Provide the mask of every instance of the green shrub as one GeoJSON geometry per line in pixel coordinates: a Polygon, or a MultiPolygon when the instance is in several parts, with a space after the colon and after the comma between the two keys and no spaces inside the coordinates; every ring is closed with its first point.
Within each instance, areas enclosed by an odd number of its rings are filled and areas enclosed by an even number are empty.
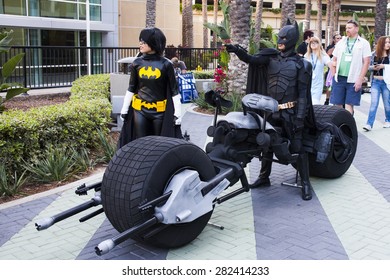
{"type": "Polygon", "coordinates": [[[75,163],[74,156],[75,150],[57,147],[49,147],[45,152],[45,154],[33,159],[31,163],[24,163],[23,167],[31,174],[31,177],[34,181],[42,183],[48,183],[58,181],[62,181],[70,178],[73,174],[74,167],[75,163]]]}
{"type": "Polygon", "coordinates": [[[25,175],[26,171],[23,172],[21,176],[18,176],[17,172],[15,171],[13,175],[14,176],[9,176],[6,171],[4,164],[0,163],[0,197],[5,196],[12,196],[18,193],[21,186],[25,183],[26,179],[25,175]]]}
{"type": "Polygon", "coordinates": [[[112,137],[110,137],[100,130],[97,130],[100,142],[100,145],[102,153],[102,161],[108,163],[114,155],[115,154],[117,145],[112,137]]]}
{"type": "Polygon", "coordinates": [[[93,147],[97,145],[98,141],[98,137],[97,128],[105,128],[107,124],[110,120],[111,106],[108,99],[98,99],[72,100],[63,104],[36,108],[23,112],[16,110],[4,112],[0,117],[0,151],[3,163],[9,168],[16,169],[21,163],[23,159],[26,160],[40,154],[44,150],[50,146],[66,145],[71,146],[77,149],[81,147],[93,147]]]}
{"type": "Polygon", "coordinates": [[[94,169],[94,168],[98,162],[98,160],[91,158],[90,154],[90,150],[84,147],[81,148],[81,149],[77,151],[76,149],[72,148],[73,152],[74,168],[75,175],[76,177],[78,173],[83,173],[94,169]]]}
{"type": "Polygon", "coordinates": [[[99,98],[105,98],[109,99],[110,95],[110,74],[96,74],[98,75],[83,76],[76,80],[72,83],[71,94],[71,99],[99,98]]]}
{"type": "Polygon", "coordinates": [[[194,78],[197,79],[214,79],[214,71],[190,71],[194,74],[194,78]]]}
{"type": "Polygon", "coordinates": [[[24,162],[32,165],[32,159],[35,159],[45,152],[49,147],[72,147],[79,152],[82,148],[95,149],[101,145],[98,130],[109,132],[107,124],[111,121],[110,115],[112,107],[108,99],[109,93],[109,74],[100,75],[84,76],[74,82],[71,90],[72,94],[70,100],[63,104],[33,108],[27,111],[15,110],[6,111],[0,115],[0,164],[4,165],[6,172],[8,176],[13,176],[16,170],[22,170],[24,162]]]}

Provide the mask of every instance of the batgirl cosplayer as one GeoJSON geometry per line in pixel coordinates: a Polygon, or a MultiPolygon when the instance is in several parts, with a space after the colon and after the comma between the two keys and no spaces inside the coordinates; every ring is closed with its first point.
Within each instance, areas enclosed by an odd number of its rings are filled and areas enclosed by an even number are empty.
{"type": "Polygon", "coordinates": [[[125,96],[121,112],[121,116],[124,121],[118,145],[118,149],[131,141],[138,138],[150,135],[157,135],[169,137],[175,137],[175,124],[180,126],[181,114],[181,107],[180,96],[178,93],[176,80],[173,66],[171,62],[163,56],[166,44],[166,37],[160,29],[156,28],[147,28],[142,30],[139,37],[140,47],[140,56],[136,58],[130,67],[130,78],[129,87],[125,96]]]}

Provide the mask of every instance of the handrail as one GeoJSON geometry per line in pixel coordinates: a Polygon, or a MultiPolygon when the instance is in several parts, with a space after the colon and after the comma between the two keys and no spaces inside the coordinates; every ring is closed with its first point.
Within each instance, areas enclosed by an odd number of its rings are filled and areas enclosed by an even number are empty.
{"type": "MultiPolygon", "coordinates": [[[[87,75],[87,57],[88,49],[90,49],[91,59],[91,74],[102,74],[122,72],[120,65],[116,62],[123,58],[137,55],[139,51],[139,47],[88,47],[50,46],[12,46],[8,52],[0,54],[0,65],[2,65],[10,58],[19,53],[25,53],[24,59],[18,65],[12,75],[8,78],[8,82],[17,82],[28,88],[35,88],[66,87],[71,86],[72,82],[83,75],[87,75]]],[[[167,47],[165,53],[167,58],[177,57],[184,62],[189,70],[194,70],[200,67],[204,70],[214,70],[218,64],[218,60],[219,50],[215,48],[175,48],[167,47]]]]}

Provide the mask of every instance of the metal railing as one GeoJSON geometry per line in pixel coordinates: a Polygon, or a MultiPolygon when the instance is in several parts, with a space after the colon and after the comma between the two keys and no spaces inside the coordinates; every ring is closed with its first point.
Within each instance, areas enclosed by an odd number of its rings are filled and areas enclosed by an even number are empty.
{"type": "MultiPolygon", "coordinates": [[[[88,49],[89,49],[91,65],[90,68],[91,74],[99,74],[123,72],[117,61],[123,58],[136,56],[140,48],[136,47],[132,48],[80,47],[24,46],[12,46],[9,52],[0,54],[0,68],[10,58],[19,53],[25,53],[23,60],[17,66],[12,75],[8,78],[7,82],[16,82],[21,83],[24,87],[32,89],[59,87],[70,87],[73,81],[82,76],[88,74],[88,49]]],[[[218,50],[213,48],[166,48],[166,57],[169,58],[176,56],[181,60],[185,62],[187,69],[192,70],[200,69],[205,70],[213,70],[217,67],[218,61],[218,50]]]]}

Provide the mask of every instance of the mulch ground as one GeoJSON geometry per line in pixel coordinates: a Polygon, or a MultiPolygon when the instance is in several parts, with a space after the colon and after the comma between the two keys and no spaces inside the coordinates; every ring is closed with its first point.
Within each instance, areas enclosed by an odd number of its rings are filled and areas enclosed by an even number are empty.
{"type": "Polygon", "coordinates": [[[6,101],[4,104],[5,110],[17,109],[24,110],[24,111],[34,107],[39,107],[58,104],[63,103],[68,101],[71,93],[57,93],[55,94],[30,95],[23,96],[25,95],[18,96],[6,101]]]}

